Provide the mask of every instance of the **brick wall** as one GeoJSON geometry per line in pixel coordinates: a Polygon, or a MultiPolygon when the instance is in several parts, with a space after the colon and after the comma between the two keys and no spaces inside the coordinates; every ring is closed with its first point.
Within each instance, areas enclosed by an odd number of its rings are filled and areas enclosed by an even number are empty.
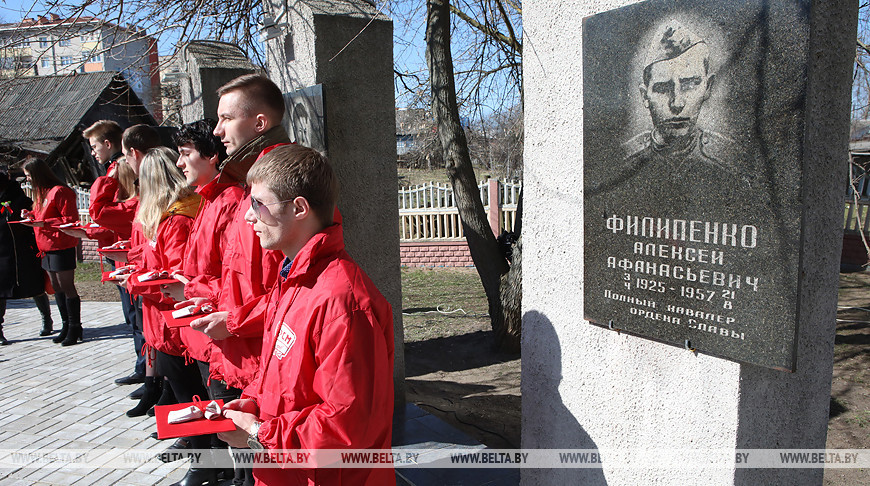
{"type": "Polygon", "coordinates": [[[400,244],[401,265],[411,267],[468,267],[473,266],[471,256],[465,241],[452,241],[450,242],[404,242],[400,244]]]}
{"type": "Polygon", "coordinates": [[[99,261],[98,244],[96,240],[86,239],[81,239],[78,248],[78,253],[79,261],[99,261]]]}

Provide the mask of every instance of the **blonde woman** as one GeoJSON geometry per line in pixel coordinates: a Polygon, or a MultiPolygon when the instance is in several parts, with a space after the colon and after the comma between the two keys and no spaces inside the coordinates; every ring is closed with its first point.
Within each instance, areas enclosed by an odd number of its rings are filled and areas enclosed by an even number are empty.
{"type": "MultiPolygon", "coordinates": [[[[183,363],[184,348],[177,330],[170,330],[165,324],[160,311],[173,309],[174,301],[164,296],[156,286],[143,286],[136,276],[145,272],[154,270],[171,272],[181,270],[187,238],[200,205],[201,199],[186,182],[184,177],[175,165],[179,154],[163,146],[148,150],[141,164],[139,175],[139,207],[134,223],[132,238],[134,261],[138,271],[125,281],[129,293],[142,296],[143,328],[147,351],[145,386],[144,393],[138,405],[126,414],[132,417],[144,415],[160,398],[163,374],[172,381],[174,370],[163,371],[160,364],[164,355],[175,357],[183,363]]],[[[204,390],[197,389],[194,393],[206,397],[204,390]]]]}

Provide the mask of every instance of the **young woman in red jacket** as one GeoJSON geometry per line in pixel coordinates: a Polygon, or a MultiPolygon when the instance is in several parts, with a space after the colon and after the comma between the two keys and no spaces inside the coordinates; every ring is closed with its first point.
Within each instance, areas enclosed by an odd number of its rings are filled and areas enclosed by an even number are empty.
{"type": "Polygon", "coordinates": [[[81,301],[74,283],[74,273],[76,266],[76,253],[77,239],[58,230],[57,226],[78,221],[79,217],[76,203],[76,193],[62,182],[44,161],[37,159],[32,159],[25,163],[23,169],[28,182],[32,185],[34,202],[33,211],[22,210],[22,217],[32,219],[37,245],[42,255],[42,266],[48,273],[52,285],[55,291],[55,300],[62,319],[62,328],[60,334],[52,340],[65,346],[73,345],[82,340],[81,310],[81,301]]]}
{"type": "MultiPolygon", "coordinates": [[[[140,282],[138,277],[149,271],[180,271],[189,233],[200,205],[201,197],[195,193],[175,166],[179,154],[163,146],[148,151],[140,168],[140,198],[131,241],[134,246],[130,253],[136,255],[133,262],[138,269],[124,282],[130,294],[142,296],[143,318],[143,331],[148,351],[144,394],[138,405],[126,414],[132,417],[143,415],[159,400],[163,374],[173,383],[173,392],[178,393],[182,386],[176,390],[176,376],[173,369],[163,369],[163,362],[167,356],[184,366],[186,351],[178,330],[168,328],[160,311],[173,310],[175,301],[164,296],[160,291],[159,287],[140,282]]],[[[200,381],[198,370],[195,365],[187,365],[194,370],[190,373],[196,377],[196,389],[191,395],[208,396],[200,381]]],[[[183,401],[191,401],[189,396],[183,401]]]]}

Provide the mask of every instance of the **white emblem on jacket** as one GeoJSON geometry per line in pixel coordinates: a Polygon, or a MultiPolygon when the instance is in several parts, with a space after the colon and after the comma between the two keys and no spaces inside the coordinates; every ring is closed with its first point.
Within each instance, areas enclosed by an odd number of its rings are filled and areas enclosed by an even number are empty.
{"type": "Polygon", "coordinates": [[[279,359],[283,359],[289,352],[295,342],[296,338],[295,334],[288,324],[282,323],[276,342],[273,355],[279,359]]]}

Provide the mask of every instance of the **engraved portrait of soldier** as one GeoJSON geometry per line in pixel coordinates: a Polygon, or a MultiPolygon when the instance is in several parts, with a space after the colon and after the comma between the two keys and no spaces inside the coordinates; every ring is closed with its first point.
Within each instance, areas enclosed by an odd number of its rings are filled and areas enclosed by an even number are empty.
{"type": "Polygon", "coordinates": [[[717,110],[721,110],[722,100],[711,101],[718,78],[712,60],[711,45],[722,45],[708,41],[698,27],[690,26],[674,18],[665,18],[652,27],[636,46],[635,68],[628,71],[637,74],[630,84],[633,93],[622,98],[632,103],[625,108],[635,114],[641,131],[627,132],[619,150],[610,153],[616,157],[608,176],[592,179],[591,194],[609,194],[622,202],[631,200],[640,207],[675,214],[701,209],[700,200],[713,204],[726,211],[720,204],[732,205],[737,194],[745,194],[750,185],[750,176],[744,147],[726,134],[731,130],[726,117],[718,115],[717,110]],[[639,201],[630,195],[642,186],[646,197],[639,201]]]}
{"type": "Polygon", "coordinates": [[[584,318],[590,322],[679,346],[687,346],[720,356],[789,369],[793,346],[794,329],[761,315],[794,316],[800,216],[801,163],[807,75],[805,59],[790,53],[807,51],[807,9],[792,3],[780,2],[777,16],[769,15],[769,2],[749,0],[732,12],[713,0],[674,1],[649,0],[583,18],[582,77],[583,127],[584,318]],[[716,316],[715,333],[695,325],[702,316],[716,316]],[[680,312],[690,308],[692,316],[680,312]]]}
{"type": "Polygon", "coordinates": [[[638,164],[657,158],[668,159],[671,171],[677,175],[698,165],[711,169],[734,173],[735,167],[721,155],[732,142],[720,134],[697,126],[698,117],[704,104],[710,97],[715,79],[715,74],[711,72],[709,47],[705,40],[675,20],[671,20],[664,25],[649,47],[644,65],[642,82],[638,86],[644,106],[648,109],[654,129],[637,135],[625,144],[629,159],[638,164]]]}

